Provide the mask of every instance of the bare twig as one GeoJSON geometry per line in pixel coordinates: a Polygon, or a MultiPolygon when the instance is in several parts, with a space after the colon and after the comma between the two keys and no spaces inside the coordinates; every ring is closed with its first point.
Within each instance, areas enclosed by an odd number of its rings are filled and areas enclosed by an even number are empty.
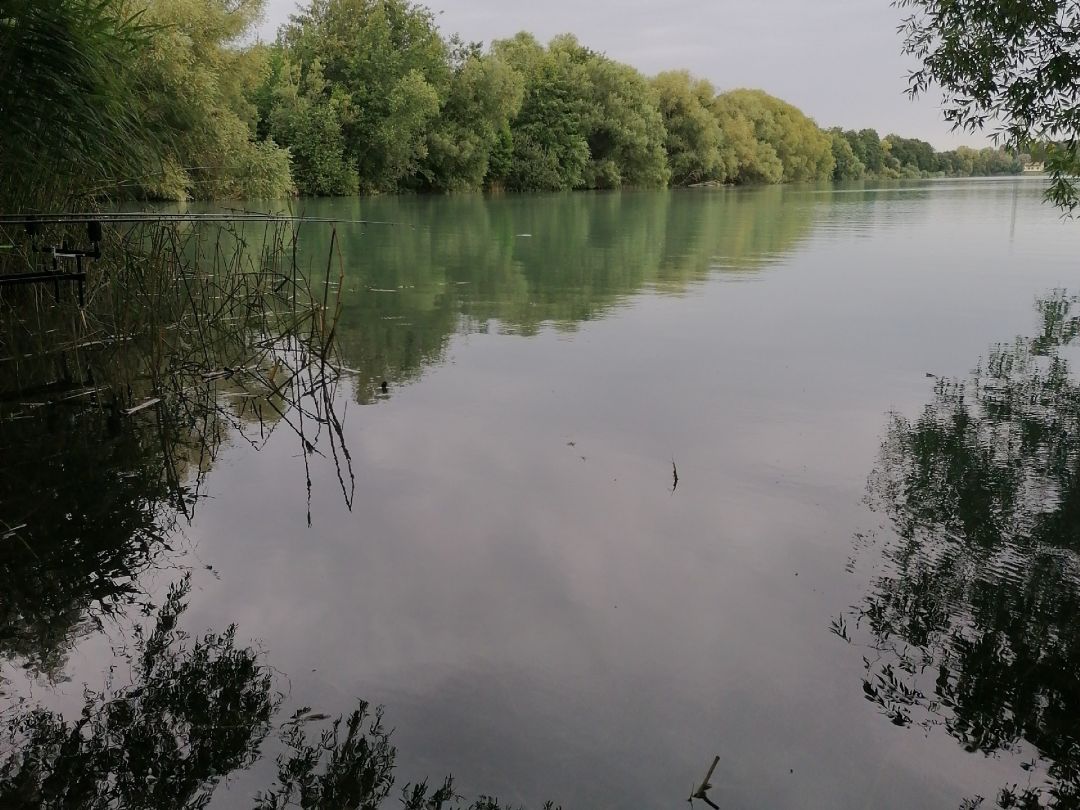
{"type": "Polygon", "coordinates": [[[719,806],[708,797],[707,793],[712,787],[710,780],[721,758],[717,755],[704,778],[694,793],[690,795],[691,805],[693,799],[698,799],[704,802],[715,810],[719,810],[719,806]]]}

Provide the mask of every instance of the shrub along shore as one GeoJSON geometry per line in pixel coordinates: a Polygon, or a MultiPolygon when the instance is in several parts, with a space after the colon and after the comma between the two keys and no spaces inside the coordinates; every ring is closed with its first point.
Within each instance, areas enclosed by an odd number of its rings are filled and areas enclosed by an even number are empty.
{"type": "Polygon", "coordinates": [[[564,34],[543,45],[527,32],[484,46],[441,34],[431,10],[407,0],[314,0],[281,27],[272,45],[252,40],[265,0],[11,0],[0,14],[0,75],[7,76],[0,100],[8,124],[0,138],[0,169],[10,181],[0,196],[8,211],[97,197],[171,200],[369,193],[599,189],[719,183],[745,184],[1018,173],[1022,168],[1019,158],[993,148],[937,152],[925,141],[863,130],[823,129],[799,109],[758,89],[718,92],[710,82],[676,69],[650,78],[564,34]]]}

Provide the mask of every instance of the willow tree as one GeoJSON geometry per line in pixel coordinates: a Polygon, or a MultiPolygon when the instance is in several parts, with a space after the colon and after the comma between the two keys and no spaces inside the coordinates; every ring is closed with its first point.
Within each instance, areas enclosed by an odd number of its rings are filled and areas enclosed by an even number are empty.
{"type": "MultiPolygon", "coordinates": [[[[755,139],[759,145],[757,160],[771,164],[761,173],[771,176],[775,175],[774,156],[781,166],[780,181],[785,182],[800,182],[828,179],[834,168],[831,139],[816,126],[815,122],[792,105],[759,90],[735,90],[718,96],[713,107],[723,118],[745,121],[751,128],[755,139]]],[[[739,165],[739,174],[752,174],[755,167],[739,165]]]]}
{"type": "Polygon", "coordinates": [[[590,157],[587,128],[596,113],[586,91],[588,84],[588,72],[585,64],[568,49],[547,50],[531,34],[519,33],[513,39],[493,42],[492,50],[523,76],[524,90],[522,105],[511,126],[513,150],[506,177],[492,179],[516,190],[567,190],[584,186],[590,157]]]}
{"type": "Polygon", "coordinates": [[[666,131],[655,92],[642,74],[634,68],[582,48],[571,36],[552,41],[552,50],[563,48],[581,54],[586,64],[593,115],[588,124],[587,140],[589,145],[590,159],[586,182],[590,188],[647,187],[665,187],[670,177],[665,149],[666,131]]]}
{"type": "Polygon", "coordinates": [[[998,142],[1016,152],[1024,152],[1031,141],[1050,142],[1046,163],[1053,181],[1047,193],[1048,199],[1070,211],[1080,204],[1080,194],[1073,178],[1080,174],[1080,53],[1077,26],[1080,4],[1075,0],[1033,0],[1029,2],[989,3],[984,0],[896,0],[896,5],[912,10],[901,28],[905,52],[917,58],[922,65],[909,75],[909,93],[916,97],[939,85],[943,92],[944,116],[956,129],[975,133],[992,124],[998,142]]]}
{"type": "Polygon", "coordinates": [[[421,188],[438,191],[475,190],[482,188],[491,168],[493,156],[508,139],[510,123],[521,107],[524,81],[521,75],[496,54],[483,54],[479,45],[454,42],[450,57],[451,77],[438,119],[427,133],[427,156],[419,166],[416,182],[421,188]]]}
{"type": "Polygon", "coordinates": [[[583,188],[653,187],[666,185],[669,176],[664,148],[666,133],[656,94],[640,72],[581,45],[573,35],[560,35],[545,48],[531,34],[521,33],[512,39],[493,42],[492,51],[523,76],[524,96],[520,111],[511,123],[512,156],[504,179],[507,186],[520,190],[553,190],[583,188]]]}
{"type": "Polygon", "coordinates": [[[855,180],[865,177],[867,168],[854,152],[848,140],[840,129],[836,128],[829,131],[834,161],[833,179],[838,181],[855,180]]]}
{"type": "Polygon", "coordinates": [[[1016,174],[1022,171],[1022,166],[1018,158],[1002,150],[989,147],[978,149],[962,146],[954,150],[939,153],[937,159],[942,171],[948,175],[960,177],[1016,174]]]}
{"type": "Polygon", "coordinates": [[[721,134],[720,151],[724,180],[735,183],[779,183],[783,181],[784,167],[774,147],[765,141],[758,139],[752,119],[728,92],[715,98],[710,107],[717,121],[721,134]]]}
{"type": "Polygon", "coordinates": [[[932,173],[940,170],[940,165],[935,151],[930,143],[915,138],[905,138],[895,134],[889,134],[884,140],[890,155],[898,161],[901,167],[911,167],[922,173],[932,173]]]}
{"type": "Polygon", "coordinates": [[[316,196],[354,195],[360,187],[355,161],[346,154],[342,123],[349,113],[349,97],[341,88],[331,88],[325,80],[321,63],[317,60],[309,67],[305,75],[287,57],[283,57],[269,97],[268,132],[275,141],[288,146],[293,176],[298,191],[302,194],[316,196]]]}
{"type": "Polygon", "coordinates": [[[267,68],[263,51],[237,47],[250,32],[262,13],[264,0],[225,4],[216,0],[128,0],[154,32],[140,52],[136,68],[138,88],[129,103],[137,106],[145,123],[169,142],[157,165],[147,166],[140,176],[132,178],[131,186],[147,196],[181,199],[191,197],[280,197],[292,191],[287,153],[273,144],[255,140],[256,108],[249,98],[267,68]]]}
{"type": "Polygon", "coordinates": [[[840,133],[848,143],[854,155],[865,166],[866,174],[874,176],[880,176],[884,174],[888,155],[881,138],[877,131],[871,128],[865,128],[859,131],[853,130],[845,130],[840,133]]]}
{"type": "Polygon", "coordinates": [[[692,77],[687,71],[668,71],[658,75],[652,81],[666,129],[665,147],[673,184],[680,185],[718,179],[722,171],[723,163],[720,151],[721,135],[719,124],[709,108],[716,92],[708,81],[692,77]]]}

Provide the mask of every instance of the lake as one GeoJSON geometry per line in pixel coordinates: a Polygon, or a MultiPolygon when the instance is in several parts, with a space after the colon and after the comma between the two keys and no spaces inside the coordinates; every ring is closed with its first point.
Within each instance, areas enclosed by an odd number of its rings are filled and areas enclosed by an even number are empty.
{"type": "MultiPolygon", "coordinates": [[[[1072,808],[1080,794],[1080,383],[1072,372],[1080,326],[1080,227],[1041,202],[1043,179],[1013,178],[834,188],[783,187],[525,196],[406,197],[294,202],[297,214],[351,221],[302,225],[297,251],[320,279],[333,255],[330,292],[341,304],[335,337],[341,376],[322,403],[336,415],[296,436],[297,411],[245,415],[229,403],[209,454],[127,434],[151,430],[150,407],[111,429],[100,419],[14,401],[0,427],[0,574],[21,597],[0,597],[0,691],[9,706],[26,697],[76,715],[85,687],[130,677],[118,653],[185,572],[192,582],[181,624],[193,635],[235,624],[237,640],[261,650],[287,705],[338,716],[362,699],[383,707],[397,750],[398,784],[453,774],[457,791],[537,808],[548,798],[568,808],[681,807],[718,756],[709,797],[722,808],[951,808],[1027,789],[1072,808]],[[162,492],[159,455],[168,454],[181,501],[162,492]],[[118,564],[106,549],[138,541],[118,564]]],[[[272,741],[215,789],[211,807],[246,807],[274,775],[272,741]]],[[[238,400],[222,385],[210,404],[238,400]]],[[[191,426],[208,419],[192,399],[191,426]]]]}

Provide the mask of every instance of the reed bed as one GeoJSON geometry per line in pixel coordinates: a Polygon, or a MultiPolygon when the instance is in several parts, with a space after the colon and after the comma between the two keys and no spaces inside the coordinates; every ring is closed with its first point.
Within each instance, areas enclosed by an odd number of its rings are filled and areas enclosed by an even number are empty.
{"type": "MultiPolygon", "coordinates": [[[[105,219],[100,258],[89,263],[85,306],[80,306],[72,285],[43,284],[0,288],[0,420],[34,419],[45,408],[102,408],[117,419],[137,420],[158,432],[163,474],[175,496],[173,506],[188,516],[202,489],[204,475],[228,436],[236,436],[259,449],[280,429],[295,433],[303,453],[310,522],[311,457],[330,458],[346,501],[351,507],[353,488],[351,462],[336,409],[340,370],[335,344],[343,266],[334,231],[325,267],[299,267],[298,246],[304,227],[334,227],[285,219],[245,217],[234,220],[164,218],[105,219]]],[[[35,270],[50,259],[46,246],[72,246],[86,241],[86,224],[57,218],[41,225],[33,241],[14,223],[0,222],[0,273],[35,270]]]]}

